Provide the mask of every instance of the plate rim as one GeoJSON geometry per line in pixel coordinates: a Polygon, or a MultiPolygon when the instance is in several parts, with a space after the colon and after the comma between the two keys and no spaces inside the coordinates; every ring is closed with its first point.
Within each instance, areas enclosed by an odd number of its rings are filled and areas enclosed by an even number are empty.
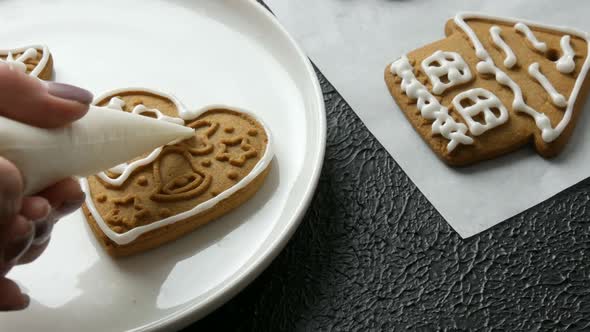
{"type": "Polygon", "coordinates": [[[296,207],[295,211],[284,229],[264,250],[258,257],[240,272],[229,280],[220,288],[208,296],[204,301],[187,306],[171,313],[157,320],[135,328],[129,331],[160,331],[166,329],[179,330],[199,320],[220,307],[239,293],[265,270],[285,247],[299,226],[314,196],[320,176],[325,155],[327,128],[327,123],[324,99],[320,83],[311,61],[296,41],[280,23],[273,13],[262,4],[254,0],[248,0],[243,4],[250,6],[257,14],[261,15],[273,26],[295,51],[295,55],[301,60],[313,89],[315,102],[318,106],[316,116],[312,121],[317,121],[319,146],[314,156],[310,180],[304,189],[303,198],[296,207]]]}

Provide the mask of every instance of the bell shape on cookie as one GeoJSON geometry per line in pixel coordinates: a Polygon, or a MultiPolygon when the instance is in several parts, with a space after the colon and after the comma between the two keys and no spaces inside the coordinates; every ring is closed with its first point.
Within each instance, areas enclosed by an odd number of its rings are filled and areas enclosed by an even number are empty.
{"type": "Polygon", "coordinates": [[[0,63],[4,63],[14,70],[19,71],[44,80],[48,80],[51,79],[53,67],[53,58],[47,46],[43,45],[32,45],[30,46],[22,47],[11,49],[0,49],[0,63]]]}
{"type": "Polygon", "coordinates": [[[519,19],[495,17],[463,12],[447,22],[445,28],[446,38],[432,43],[405,54],[386,67],[385,80],[391,94],[416,131],[441,159],[450,165],[466,165],[505,154],[531,143],[542,157],[552,157],[559,153],[569,140],[584,105],[590,85],[588,78],[590,41],[588,34],[573,29],[551,26],[519,19]]]}
{"type": "Polygon", "coordinates": [[[150,199],[156,202],[172,202],[190,199],[204,194],[211,186],[212,176],[204,171],[192,157],[190,152],[186,148],[174,147],[166,147],[161,153],[160,157],[154,161],[153,172],[155,187],[150,199]]]}

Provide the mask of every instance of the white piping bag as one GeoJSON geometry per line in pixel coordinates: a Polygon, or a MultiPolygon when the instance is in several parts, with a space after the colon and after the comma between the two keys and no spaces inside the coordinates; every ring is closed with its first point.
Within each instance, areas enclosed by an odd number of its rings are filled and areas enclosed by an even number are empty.
{"type": "Polygon", "coordinates": [[[0,155],[14,163],[23,175],[25,186],[25,195],[31,195],[62,179],[71,176],[88,176],[113,167],[175,140],[191,137],[194,133],[194,129],[164,121],[101,107],[91,106],[87,115],[66,127],[54,129],[43,129],[27,125],[0,116],[0,155]]]}

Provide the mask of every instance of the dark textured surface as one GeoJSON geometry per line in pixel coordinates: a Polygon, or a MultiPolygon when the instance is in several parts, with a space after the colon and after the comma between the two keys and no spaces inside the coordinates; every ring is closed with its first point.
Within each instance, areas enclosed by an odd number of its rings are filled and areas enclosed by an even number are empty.
{"type": "Polygon", "coordinates": [[[326,103],[328,126],[326,157],[316,195],[300,227],[285,249],[262,275],[231,301],[187,330],[251,331],[390,330],[526,330],[590,330],[590,208],[590,181],[586,181],[488,231],[463,241],[439,215],[324,77],[319,73],[326,103]]]}

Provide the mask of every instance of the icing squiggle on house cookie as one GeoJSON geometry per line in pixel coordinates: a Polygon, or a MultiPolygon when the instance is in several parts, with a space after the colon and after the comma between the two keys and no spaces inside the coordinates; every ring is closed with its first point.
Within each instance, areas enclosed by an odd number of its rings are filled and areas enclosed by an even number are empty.
{"type": "Polygon", "coordinates": [[[571,37],[568,35],[566,35],[561,38],[560,43],[561,48],[563,53],[562,57],[557,60],[556,65],[557,70],[564,74],[568,74],[574,71],[575,67],[574,57],[575,53],[571,46],[570,41],[571,37]]]}
{"type": "Polygon", "coordinates": [[[544,142],[549,143],[558,138],[568,125],[572,117],[573,109],[575,102],[569,102],[562,118],[558,124],[553,128],[549,119],[545,114],[537,111],[525,103],[520,86],[505,73],[496,66],[493,60],[471,27],[465,21],[466,18],[474,18],[512,22],[516,22],[515,29],[518,26],[525,30],[526,36],[526,30],[530,31],[525,23],[542,28],[551,29],[555,29],[568,34],[578,36],[586,41],[588,48],[588,52],[584,64],[572,90],[569,100],[575,101],[580,93],[582,85],[590,67],[590,39],[588,34],[573,29],[553,27],[535,23],[521,21],[476,14],[467,14],[463,13],[456,16],[454,20],[455,24],[468,36],[475,48],[476,56],[481,60],[476,66],[477,71],[482,74],[490,74],[494,76],[497,82],[511,89],[514,96],[512,107],[515,111],[526,113],[534,119],[536,126],[542,131],[541,135],[544,142]]]}
{"type": "Polygon", "coordinates": [[[510,47],[502,38],[500,34],[501,32],[501,28],[497,26],[492,26],[490,29],[490,33],[492,40],[505,54],[504,66],[509,69],[513,67],[516,63],[517,59],[514,53],[510,47]]]}
{"type": "Polygon", "coordinates": [[[527,39],[535,49],[543,53],[547,51],[547,47],[546,43],[542,42],[539,41],[527,25],[521,22],[519,22],[514,25],[514,29],[517,31],[522,33],[527,39]]]}
{"type": "Polygon", "coordinates": [[[539,83],[546,91],[550,97],[551,100],[554,105],[561,108],[566,107],[568,103],[565,97],[557,91],[547,77],[541,73],[539,67],[541,66],[536,62],[530,65],[528,69],[529,75],[536,79],[539,83]]]}
{"type": "Polygon", "coordinates": [[[6,56],[6,59],[0,59],[0,63],[4,63],[11,67],[12,69],[26,73],[27,69],[25,62],[32,59],[36,59],[38,56],[38,52],[42,52],[41,57],[38,63],[29,75],[36,77],[41,73],[48,63],[50,55],[48,47],[44,45],[34,45],[30,46],[6,50],[0,50],[0,55],[6,56]],[[23,53],[15,59],[14,55],[14,54],[23,53]]]}
{"type": "Polygon", "coordinates": [[[432,129],[433,134],[439,134],[450,141],[447,145],[447,151],[452,151],[460,144],[473,144],[473,139],[466,135],[467,129],[466,125],[455,121],[448,113],[448,108],[441,105],[437,99],[428,90],[416,77],[413,72],[413,68],[405,54],[404,56],[392,63],[390,69],[392,74],[401,78],[401,89],[409,98],[417,100],[417,107],[420,112],[422,117],[429,120],[433,120],[432,129]]]}
{"type": "MultiPolygon", "coordinates": [[[[86,178],[80,180],[81,187],[86,194],[86,204],[97,224],[106,236],[114,242],[120,245],[128,244],[136,239],[143,234],[162,227],[176,223],[199,214],[210,209],[248,185],[262,173],[269,165],[273,157],[272,143],[273,144],[272,136],[267,126],[255,115],[245,110],[233,107],[229,107],[224,105],[210,105],[197,110],[189,110],[182,105],[174,96],[145,88],[129,88],[112,91],[96,98],[96,101],[100,101],[110,96],[114,96],[131,92],[146,93],[156,95],[172,101],[175,105],[179,115],[183,119],[173,118],[182,121],[193,120],[208,111],[214,109],[225,109],[248,115],[257,121],[263,127],[268,139],[265,151],[261,158],[250,172],[237,183],[213,197],[199,204],[190,210],[177,214],[149,224],[136,227],[124,233],[117,233],[110,228],[98,211],[94,203],[88,181],[86,178]]],[[[153,162],[160,154],[163,148],[158,148],[152,152],[149,156],[143,159],[144,163],[153,157],[153,162]]],[[[122,166],[117,168],[118,171],[129,172],[128,177],[132,172],[133,162],[126,167],[122,166]]],[[[163,117],[161,120],[165,121],[163,117]]]]}

